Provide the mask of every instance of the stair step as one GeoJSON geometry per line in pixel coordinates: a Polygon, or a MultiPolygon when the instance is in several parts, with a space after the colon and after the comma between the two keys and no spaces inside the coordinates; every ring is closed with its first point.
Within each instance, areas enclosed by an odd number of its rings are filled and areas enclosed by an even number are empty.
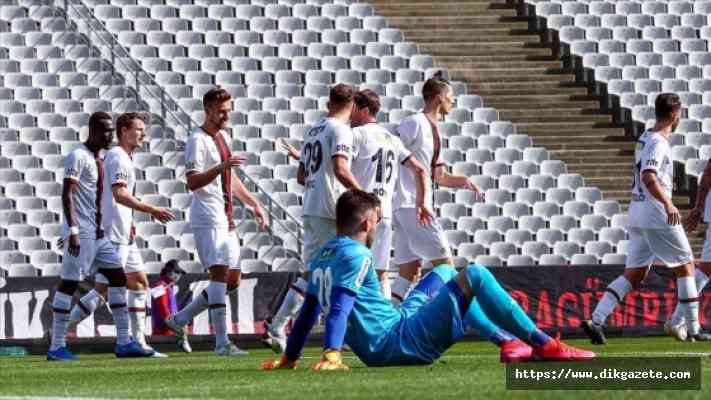
{"type": "Polygon", "coordinates": [[[451,15],[454,7],[458,16],[478,16],[485,12],[492,16],[515,17],[517,14],[516,10],[500,8],[492,8],[487,4],[475,3],[464,6],[454,6],[448,3],[447,7],[443,7],[439,3],[433,7],[421,7],[421,4],[413,5],[377,6],[376,9],[378,14],[387,17],[416,17],[420,16],[427,17],[440,16],[445,17],[451,15]]]}
{"type": "Polygon", "coordinates": [[[478,82],[487,81],[498,82],[496,81],[513,82],[571,82],[575,82],[575,76],[571,74],[557,74],[534,71],[526,72],[522,70],[508,70],[504,69],[500,70],[476,70],[470,69],[466,70],[456,69],[449,69],[452,79],[478,82]]]}
{"type": "Polygon", "coordinates": [[[562,138],[561,135],[557,135],[533,136],[534,143],[544,147],[550,144],[554,144],[562,142],[571,143],[604,143],[612,145],[624,143],[631,143],[634,145],[626,136],[608,136],[600,134],[601,135],[583,135],[567,138],[562,138]]]}
{"type": "Polygon", "coordinates": [[[607,114],[597,114],[583,113],[582,110],[567,110],[564,114],[557,109],[499,109],[499,115],[501,119],[530,122],[539,121],[543,122],[548,121],[552,122],[559,121],[567,122],[568,121],[579,121],[583,122],[588,121],[592,123],[598,123],[611,122],[611,116],[607,114]]]}
{"type": "Polygon", "coordinates": [[[469,61],[453,60],[445,62],[441,59],[445,58],[440,56],[437,60],[440,65],[447,67],[450,71],[460,69],[464,70],[469,69],[496,69],[503,64],[508,68],[518,68],[523,69],[536,68],[556,70],[562,68],[562,63],[559,61],[525,61],[507,60],[504,64],[500,61],[493,61],[483,60],[479,61],[473,60],[469,61]]]}
{"type": "MultiPolygon", "coordinates": [[[[571,153],[589,151],[609,151],[611,155],[625,155],[621,152],[627,151],[633,153],[635,144],[633,143],[608,143],[602,142],[598,143],[586,142],[573,142],[548,143],[544,145],[548,150],[554,153],[563,151],[567,153],[571,153]]],[[[534,141],[537,145],[539,144],[534,141]]]]}
{"type": "Polygon", "coordinates": [[[484,104],[488,107],[493,107],[501,110],[506,109],[526,109],[530,110],[535,109],[553,109],[557,110],[566,109],[566,113],[568,109],[579,109],[588,112],[598,111],[596,109],[599,103],[593,101],[587,102],[562,101],[558,102],[545,102],[543,98],[541,98],[541,102],[530,102],[520,101],[516,102],[510,101],[504,101],[493,99],[484,99],[484,104]]]}
{"type": "Polygon", "coordinates": [[[440,56],[459,56],[475,54],[487,55],[493,53],[500,55],[509,54],[535,56],[552,56],[552,50],[548,48],[525,47],[523,42],[511,41],[513,42],[486,43],[418,43],[420,50],[424,53],[440,56]]]}
{"type": "Polygon", "coordinates": [[[405,36],[408,40],[420,43],[439,43],[443,42],[452,43],[496,43],[505,42],[528,43],[540,43],[540,36],[531,34],[526,35],[520,34],[512,35],[510,30],[471,30],[468,32],[463,32],[459,30],[444,30],[440,31],[426,30],[416,31],[404,31],[405,36]]]}

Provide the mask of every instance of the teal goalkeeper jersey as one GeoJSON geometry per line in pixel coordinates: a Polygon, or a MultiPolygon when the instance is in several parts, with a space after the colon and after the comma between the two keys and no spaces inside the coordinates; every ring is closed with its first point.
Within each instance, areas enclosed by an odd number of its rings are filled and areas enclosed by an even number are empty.
{"type": "Polygon", "coordinates": [[[373,266],[371,251],[364,245],[346,236],[337,236],[323,246],[310,265],[311,276],[308,292],[316,296],[325,314],[329,313],[329,301],[332,287],[338,286],[356,294],[353,308],[348,318],[345,341],[360,358],[369,358],[373,353],[381,351],[386,344],[388,334],[400,322],[402,315],[381,294],[379,281],[373,266]]]}

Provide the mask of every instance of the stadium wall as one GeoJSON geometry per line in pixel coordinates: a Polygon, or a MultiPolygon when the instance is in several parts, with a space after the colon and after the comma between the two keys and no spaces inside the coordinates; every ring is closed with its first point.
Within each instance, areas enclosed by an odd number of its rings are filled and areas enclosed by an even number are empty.
{"type": "MultiPolygon", "coordinates": [[[[542,329],[567,335],[580,334],[580,322],[588,318],[604,291],[606,284],[623,272],[623,266],[541,266],[489,269],[542,329]]],[[[56,282],[56,278],[0,278],[0,341],[14,339],[41,339],[51,324],[51,300],[56,282]]],[[[608,320],[608,332],[612,335],[632,336],[661,334],[664,321],[670,316],[676,303],[676,289],[672,271],[662,267],[654,267],[643,286],[629,294],[608,320]]],[[[290,283],[298,276],[294,273],[257,273],[245,274],[238,292],[230,295],[228,299],[230,332],[241,335],[262,334],[265,319],[269,318],[278,306],[290,283]]],[[[80,338],[109,337],[116,334],[106,307],[102,307],[93,317],[83,321],[78,328],[76,336],[80,338]]],[[[199,293],[207,283],[205,274],[189,274],[179,282],[178,304],[186,304],[194,293],[199,293]]],[[[208,335],[210,331],[207,313],[203,313],[195,319],[191,332],[196,335],[208,335]]],[[[702,324],[706,326],[711,304],[711,291],[707,290],[702,295],[700,315],[702,324]]],[[[82,291],[88,290],[89,286],[84,284],[82,291]]]]}

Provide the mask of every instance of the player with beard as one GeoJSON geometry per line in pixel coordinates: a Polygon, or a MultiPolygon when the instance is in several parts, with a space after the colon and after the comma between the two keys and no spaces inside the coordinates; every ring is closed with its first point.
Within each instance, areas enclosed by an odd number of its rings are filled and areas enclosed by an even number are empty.
{"type": "Polygon", "coordinates": [[[595,357],[595,353],[570,347],[542,332],[501,286],[485,267],[473,264],[457,273],[452,266],[438,266],[423,278],[413,290],[423,295],[407,297],[398,310],[382,296],[370,249],[380,217],[380,202],[376,195],[357,190],[349,190],[340,197],[336,206],[338,234],[321,248],[310,266],[312,272],[305,302],[289,336],[286,350],[279,360],[262,363],[262,369],[294,369],[311,330],[322,309],[325,315],[324,349],[321,360],[312,367],[317,371],[350,369],[343,362],[341,354],[344,343],[350,346],[355,355],[368,366],[385,366],[431,364],[451,346],[463,337],[465,330],[464,316],[476,299],[486,318],[503,327],[532,346],[532,360],[561,361],[589,360],[595,357]]]}
{"type": "Polygon", "coordinates": [[[237,290],[241,275],[239,263],[240,248],[233,213],[233,196],[250,208],[262,230],[266,228],[265,216],[260,203],[255,199],[232,169],[243,162],[244,158],[232,155],[228,142],[230,138],[225,131],[233,105],[232,96],[223,88],[215,88],[208,91],[203,98],[205,117],[203,125],[192,132],[186,144],[185,156],[187,185],[192,194],[189,218],[200,260],[209,273],[209,284],[205,290],[193,298],[192,302],[165,322],[175,332],[179,343],[187,339],[185,327],[199,313],[208,308],[215,337],[215,355],[230,357],[248,354],[229,341],[228,335],[226,301],[227,293],[237,290]]]}

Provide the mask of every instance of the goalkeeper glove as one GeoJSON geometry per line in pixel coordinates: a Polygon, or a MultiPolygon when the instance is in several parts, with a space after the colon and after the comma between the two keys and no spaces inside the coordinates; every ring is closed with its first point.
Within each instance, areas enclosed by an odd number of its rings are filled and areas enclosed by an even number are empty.
{"type": "Polygon", "coordinates": [[[349,370],[349,367],[342,362],[341,352],[337,350],[329,349],[323,352],[321,360],[311,368],[315,371],[328,371],[345,370],[349,370]]]}
{"type": "Polygon", "coordinates": [[[293,370],[297,368],[297,360],[288,360],[284,354],[282,354],[279,360],[271,360],[263,362],[260,368],[264,370],[285,369],[291,369],[293,370]]]}

